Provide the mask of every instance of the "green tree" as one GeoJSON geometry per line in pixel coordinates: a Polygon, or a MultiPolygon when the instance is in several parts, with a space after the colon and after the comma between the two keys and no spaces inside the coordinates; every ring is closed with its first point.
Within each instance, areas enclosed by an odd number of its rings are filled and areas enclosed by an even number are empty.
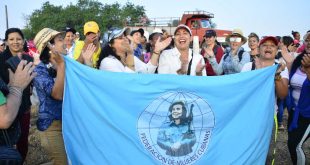
{"type": "Polygon", "coordinates": [[[78,0],[77,4],[71,4],[64,7],[60,6],[56,6],[47,2],[42,5],[41,9],[36,10],[30,15],[26,16],[26,26],[23,30],[26,38],[34,38],[35,34],[42,29],[46,27],[61,31],[68,27],[73,27],[82,34],[83,32],[83,25],[88,21],[94,21],[98,23],[101,31],[105,31],[109,27],[115,26],[120,27],[125,26],[128,20],[134,22],[138,22],[145,14],[145,10],[143,6],[135,5],[129,2],[128,2],[123,6],[117,2],[113,4],[103,4],[95,0],[78,0]]]}

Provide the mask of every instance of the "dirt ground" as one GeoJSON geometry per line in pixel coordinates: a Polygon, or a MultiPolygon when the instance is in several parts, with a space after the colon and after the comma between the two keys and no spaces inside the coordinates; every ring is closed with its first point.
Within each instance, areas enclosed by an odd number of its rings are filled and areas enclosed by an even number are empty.
{"type": "MultiPolygon", "coordinates": [[[[34,107],[32,111],[31,125],[29,139],[30,144],[29,145],[29,149],[25,165],[46,165],[51,164],[47,156],[47,154],[45,150],[41,147],[37,129],[35,124],[36,120],[36,111],[34,107]]],[[[287,147],[286,142],[287,144],[287,131],[285,130],[279,130],[278,133],[278,137],[276,145],[275,165],[288,165],[292,164],[290,160],[290,156],[287,147]]],[[[304,145],[304,150],[306,154],[307,160],[310,160],[310,140],[308,140],[304,145]]],[[[266,161],[266,164],[271,164],[271,161],[273,157],[272,154],[272,147],[271,147],[266,161]]],[[[286,128],[287,114],[285,112],[284,117],[284,124],[286,128]]],[[[274,147],[274,142],[270,145],[274,147]]],[[[307,162],[307,164],[310,164],[310,162],[307,162]]]]}

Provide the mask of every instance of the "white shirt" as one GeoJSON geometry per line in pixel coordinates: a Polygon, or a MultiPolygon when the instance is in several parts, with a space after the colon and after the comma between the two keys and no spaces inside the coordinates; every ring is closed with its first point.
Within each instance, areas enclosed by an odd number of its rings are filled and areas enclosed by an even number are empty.
{"type": "Polygon", "coordinates": [[[154,73],[157,67],[157,66],[152,65],[152,64],[150,61],[146,64],[144,63],[135,56],[134,55],[134,59],[135,71],[131,70],[129,67],[125,66],[117,59],[113,56],[111,55],[105,58],[101,61],[99,69],[102,70],[115,72],[119,72],[136,73],[154,73]]]}
{"type": "Polygon", "coordinates": [[[69,48],[66,48],[67,52],[67,56],[71,58],[72,60],[73,58],[74,50],[75,46],[75,43],[73,43],[71,47],[72,48],[67,49],[69,48]]]}
{"type": "Polygon", "coordinates": [[[304,73],[298,68],[295,73],[292,77],[291,79],[291,83],[290,83],[292,88],[293,88],[292,92],[292,96],[296,105],[298,105],[298,102],[300,97],[302,86],[307,77],[306,73],[304,73]]]}
{"type": "MultiPolygon", "coordinates": [[[[177,72],[181,67],[180,53],[177,48],[173,48],[173,49],[166,50],[161,53],[159,60],[158,73],[161,74],[177,74],[177,72]]],[[[204,65],[205,63],[203,59],[203,56],[199,54],[193,54],[193,58],[191,68],[190,74],[191,76],[195,76],[196,74],[196,68],[197,64],[201,61],[201,64],[204,65]]],[[[192,58],[192,49],[189,49],[188,57],[188,61],[190,62],[192,58]]],[[[202,72],[202,76],[206,76],[206,72],[205,67],[202,72]]]]}

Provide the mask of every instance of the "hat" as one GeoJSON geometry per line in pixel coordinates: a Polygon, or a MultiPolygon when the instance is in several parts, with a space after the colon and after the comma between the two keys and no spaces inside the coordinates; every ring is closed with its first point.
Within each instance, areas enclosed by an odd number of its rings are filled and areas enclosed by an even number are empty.
{"type": "Polygon", "coordinates": [[[74,28],[66,27],[65,33],[66,31],[66,33],[69,32],[73,32],[71,33],[76,34],[76,30],[74,28]]]}
{"type": "Polygon", "coordinates": [[[206,30],[204,37],[216,37],[217,35],[215,31],[213,30],[206,30]]]}
{"type": "Polygon", "coordinates": [[[46,44],[50,41],[56,36],[65,33],[63,32],[59,32],[55,30],[49,28],[45,28],[43,29],[37,33],[33,41],[39,53],[40,55],[44,49],[48,45],[46,44]]]}
{"type": "Polygon", "coordinates": [[[235,29],[231,32],[233,33],[229,35],[226,37],[226,42],[230,42],[230,38],[233,36],[236,36],[241,37],[241,38],[243,42],[244,45],[247,41],[247,38],[243,36],[243,33],[241,29],[235,29]]]}
{"type": "Polygon", "coordinates": [[[138,32],[142,35],[140,36],[144,36],[144,30],[141,28],[137,30],[133,30],[130,34],[132,37],[134,34],[134,33],[138,32]]]}
{"type": "Polygon", "coordinates": [[[84,35],[85,35],[90,32],[94,33],[98,33],[100,31],[99,28],[98,24],[97,23],[93,21],[88,21],[90,22],[85,23],[84,28],[84,35]]]}
{"type": "Polygon", "coordinates": [[[265,37],[260,41],[259,46],[260,46],[268,40],[269,40],[273,41],[275,45],[278,45],[278,41],[276,37],[272,36],[267,36],[265,37]]]}
{"type": "Polygon", "coordinates": [[[126,28],[120,29],[122,28],[112,28],[103,34],[103,45],[105,45],[109,43],[110,43],[111,40],[121,36],[121,35],[125,34],[126,36],[125,32],[126,33],[131,29],[124,27],[126,28]]]}
{"type": "Polygon", "coordinates": [[[182,28],[187,30],[190,34],[192,37],[192,33],[189,27],[183,24],[181,24],[177,26],[175,30],[174,35],[176,35],[176,32],[180,29],[182,28]]]}
{"type": "Polygon", "coordinates": [[[163,31],[161,29],[157,28],[156,28],[152,31],[152,35],[154,33],[158,33],[163,34],[163,31]]]}

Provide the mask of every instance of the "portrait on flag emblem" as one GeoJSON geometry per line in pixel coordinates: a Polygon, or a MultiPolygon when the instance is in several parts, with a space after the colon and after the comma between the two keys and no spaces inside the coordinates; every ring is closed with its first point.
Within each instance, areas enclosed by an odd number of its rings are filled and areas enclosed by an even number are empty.
{"type": "Polygon", "coordinates": [[[207,154],[208,145],[211,138],[213,128],[215,127],[215,120],[213,112],[207,101],[201,97],[193,93],[185,92],[181,92],[168,92],[159,97],[154,99],[144,110],[139,117],[137,125],[138,135],[142,144],[152,157],[157,160],[162,164],[192,164],[199,160],[204,154],[207,154]]]}

